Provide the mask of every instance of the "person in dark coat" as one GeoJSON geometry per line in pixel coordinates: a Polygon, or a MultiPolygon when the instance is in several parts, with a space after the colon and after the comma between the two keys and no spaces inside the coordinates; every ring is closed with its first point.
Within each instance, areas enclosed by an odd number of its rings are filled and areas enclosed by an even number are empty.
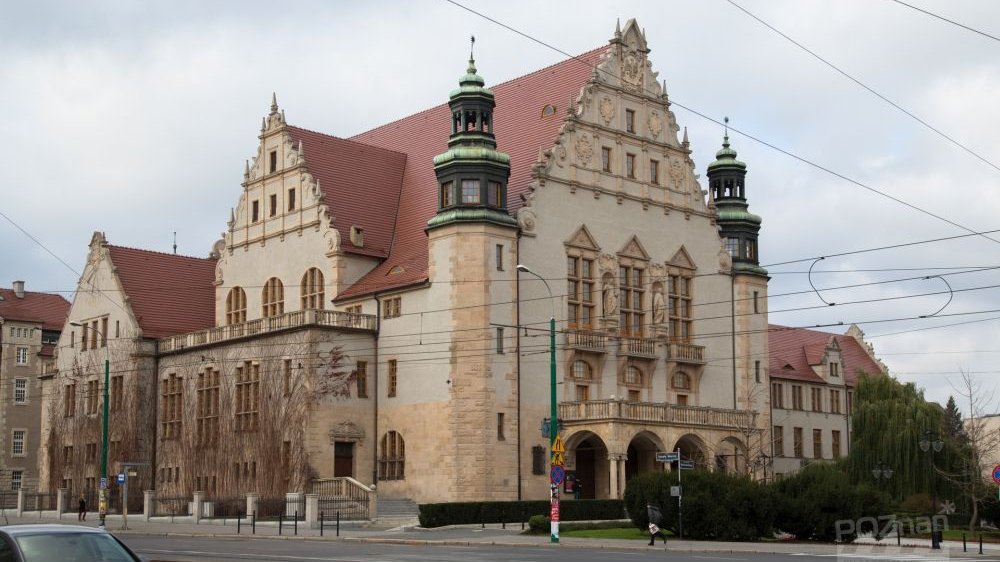
{"type": "Polygon", "coordinates": [[[583,490],[582,489],[583,485],[582,482],[579,478],[574,478],[574,482],[573,491],[575,499],[581,499],[583,490]]]}
{"type": "Polygon", "coordinates": [[[79,499],[78,506],[79,511],[78,512],[78,521],[85,521],[87,513],[87,503],[85,498],[82,494],[79,499]]]}
{"type": "Polygon", "coordinates": [[[659,535],[662,539],[664,544],[666,544],[667,540],[665,533],[660,529],[659,525],[662,521],[662,516],[660,508],[651,504],[647,504],[647,514],[649,521],[648,529],[650,536],[650,541],[648,546],[654,546],[656,536],[659,535]]]}

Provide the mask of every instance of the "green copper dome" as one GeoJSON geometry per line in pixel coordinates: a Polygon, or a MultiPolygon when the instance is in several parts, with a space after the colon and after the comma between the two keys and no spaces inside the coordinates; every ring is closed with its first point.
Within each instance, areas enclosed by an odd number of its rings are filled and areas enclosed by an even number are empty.
{"type": "Polygon", "coordinates": [[[748,212],[745,204],[742,205],[738,204],[731,207],[726,205],[726,202],[719,202],[717,205],[717,216],[720,221],[740,221],[749,222],[758,225],[762,224],[762,218],[758,215],[748,212]]]}
{"type": "Polygon", "coordinates": [[[746,169],[746,165],[744,162],[737,160],[737,153],[734,149],[730,148],[728,134],[724,137],[723,148],[716,153],[716,160],[709,164],[708,171],[728,167],[734,167],[742,169],[746,169]]]}
{"type": "Polygon", "coordinates": [[[485,82],[483,78],[477,74],[474,59],[470,57],[468,66],[465,75],[462,76],[459,81],[460,88],[451,91],[449,97],[452,99],[462,94],[481,94],[492,98],[493,94],[491,90],[485,87],[485,82]]]}

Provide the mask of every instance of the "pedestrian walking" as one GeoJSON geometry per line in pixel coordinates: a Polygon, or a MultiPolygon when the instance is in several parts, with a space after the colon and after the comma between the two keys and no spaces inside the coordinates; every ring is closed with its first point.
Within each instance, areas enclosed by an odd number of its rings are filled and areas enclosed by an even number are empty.
{"type": "Polygon", "coordinates": [[[664,544],[666,544],[667,540],[665,533],[660,529],[659,525],[662,521],[662,514],[658,506],[647,504],[647,514],[649,521],[648,529],[650,536],[650,541],[648,546],[654,546],[656,536],[659,535],[662,539],[664,544]]]}
{"type": "Polygon", "coordinates": [[[583,486],[582,481],[578,478],[574,478],[574,484],[573,488],[574,498],[578,500],[581,499],[583,486]]]}
{"type": "Polygon", "coordinates": [[[85,521],[87,513],[87,503],[85,497],[81,494],[78,504],[78,521],[85,521]]]}

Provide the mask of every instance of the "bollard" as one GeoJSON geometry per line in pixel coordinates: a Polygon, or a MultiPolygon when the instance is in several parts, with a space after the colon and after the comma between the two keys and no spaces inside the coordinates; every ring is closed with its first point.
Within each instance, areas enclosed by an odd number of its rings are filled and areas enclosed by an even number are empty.
{"type": "Polygon", "coordinates": [[[240,534],[241,530],[241,518],[239,517],[237,517],[237,534],[240,534]]]}
{"type": "Polygon", "coordinates": [[[897,541],[897,546],[901,546],[901,532],[900,523],[896,520],[895,527],[896,525],[897,541]]]}
{"type": "Polygon", "coordinates": [[[256,513],[255,509],[252,513],[251,522],[252,530],[252,534],[255,534],[256,513]]]}
{"type": "Polygon", "coordinates": [[[279,516],[279,537],[282,533],[283,521],[284,516],[285,515],[281,514],[279,516]]]}
{"type": "Polygon", "coordinates": [[[963,531],[962,537],[963,547],[963,552],[967,552],[966,535],[963,531]]]}
{"type": "Polygon", "coordinates": [[[297,536],[297,525],[298,517],[298,513],[297,509],[294,513],[293,528],[293,534],[297,536]]]}
{"type": "Polygon", "coordinates": [[[339,537],[340,535],[340,514],[339,509],[336,513],[336,536],[339,537]]]}
{"type": "Polygon", "coordinates": [[[324,512],[320,511],[319,519],[320,535],[322,538],[324,534],[324,512]]]}
{"type": "Polygon", "coordinates": [[[506,523],[505,510],[502,506],[501,509],[501,519],[502,529],[506,529],[506,523]]]}
{"type": "Polygon", "coordinates": [[[981,533],[979,536],[979,554],[983,554],[983,541],[981,533]]]}

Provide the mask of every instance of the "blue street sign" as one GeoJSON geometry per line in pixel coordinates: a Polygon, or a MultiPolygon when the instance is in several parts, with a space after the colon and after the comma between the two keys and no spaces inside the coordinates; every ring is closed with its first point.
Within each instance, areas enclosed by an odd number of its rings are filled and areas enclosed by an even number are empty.
{"type": "Polygon", "coordinates": [[[563,467],[557,465],[552,467],[550,473],[552,484],[558,485],[562,483],[565,477],[565,471],[563,467]]]}
{"type": "Polygon", "coordinates": [[[107,489],[107,478],[103,477],[101,478],[100,479],[100,489],[107,489]]]}
{"type": "Polygon", "coordinates": [[[681,469],[694,469],[695,465],[694,461],[688,460],[681,460],[679,464],[681,469]]]}
{"type": "Polygon", "coordinates": [[[679,452],[657,452],[655,456],[655,462],[675,462],[679,460],[679,452]]]}
{"type": "Polygon", "coordinates": [[[1000,484],[1000,464],[997,464],[993,469],[992,478],[994,482],[1000,484]]]}
{"type": "Polygon", "coordinates": [[[125,483],[126,476],[124,473],[120,473],[118,474],[117,475],[117,483],[120,485],[125,483]]]}

